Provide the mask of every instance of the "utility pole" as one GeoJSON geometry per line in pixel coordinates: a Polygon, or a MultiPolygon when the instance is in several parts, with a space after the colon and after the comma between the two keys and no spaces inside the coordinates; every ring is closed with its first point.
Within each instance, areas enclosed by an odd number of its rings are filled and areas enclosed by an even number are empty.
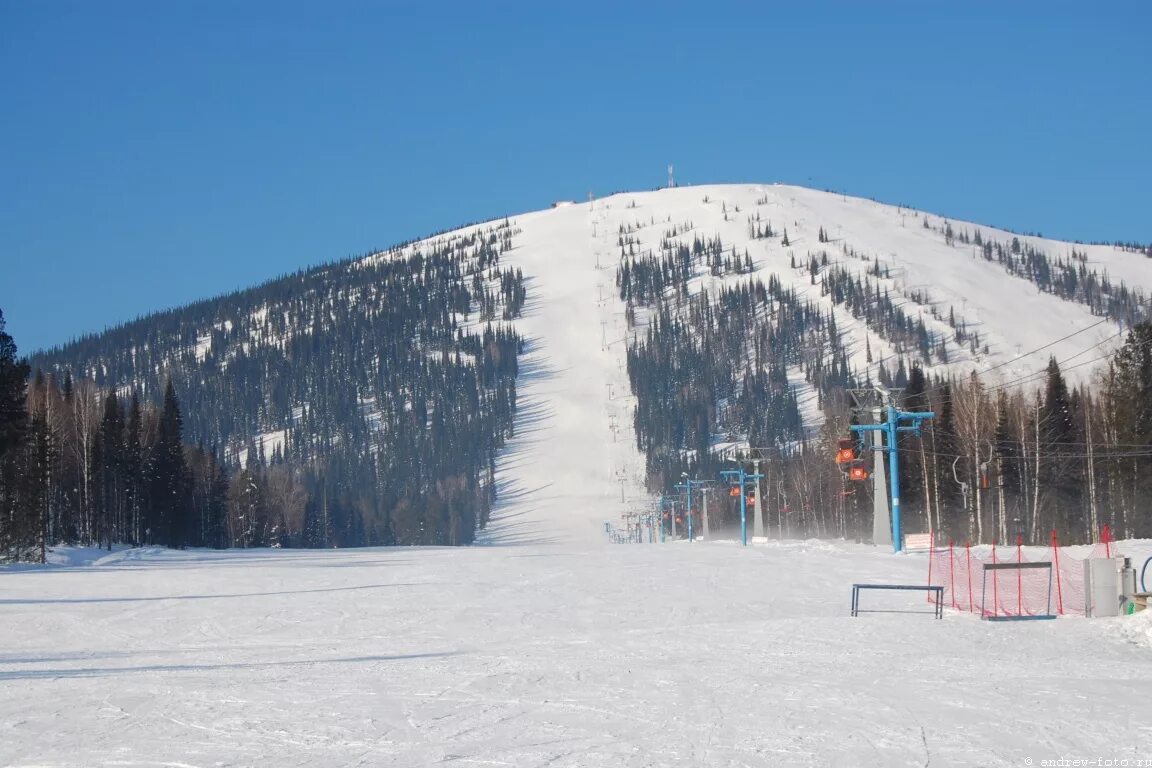
{"type": "MultiPolygon", "coordinates": [[[[892,544],[892,525],[888,499],[882,436],[881,432],[877,431],[872,433],[873,459],[873,469],[872,473],[873,487],[873,527],[872,538],[874,546],[886,546],[892,544]]],[[[874,423],[881,423],[881,409],[874,409],[874,423]]]]}
{"type": "MultiPolygon", "coordinates": [[[[691,485],[687,480],[683,483],[674,485],[674,488],[685,491],[687,502],[686,506],[687,512],[687,537],[690,544],[692,540],[691,496],[691,485]]],[[[687,473],[682,473],[682,477],[687,478],[687,473]]]]}
{"type": "MultiPolygon", "coordinates": [[[[754,538],[759,536],[770,537],[771,533],[770,513],[766,501],[770,497],[772,481],[767,468],[771,466],[771,458],[774,452],[780,451],[779,447],[751,447],[751,452],[756,455],[755,464],[756,473],[761,471],[761,465],[765,465],[764,478],[765,482],[764,493],[764,500],[758,491],[755,497],[755,505],[754,538]]],[[[783,527],[783,513],[781,509],[783,505],[778,484],[777,500],[779,529],[779,539],[783,540],[784,536],[783,527]]],[[[759,492],[759,486],[757,482],[757,489],[759,492]]]]}
{"type": "Polygon", "coordinates": [[[741,542],[743,546],[747,546],[747,498],[746,491],[748,483],[752,483],[755,487],[759,480],[764,476],[759,473],[750,474],[746,473],[742,463],[737,470],[725,470],[720,472],[721,476],[728,480],[730,485],[739,488],[740,494],[741,530],[741,542]]]}
{"type": "MultiPolygon", "coordinates": [[[[763,509],[759,483],[755,483],[753,538],[765,538],[765,526],[763,516],[763,509]]],[[[754,463],[754,468],[756,473],[760,473],[760,461],[758,458],[754,463]]]]}
{"type": "Polygon", "coordinates": [[[699,488],[704,485],[704,481],[688,478],[687,473],[683,472],[681,476],[684,480],[683,483],[675,485],[674,487],[685,491],[687,498],[686,512],[687,518],[687,532],[689,541],[693,541],[692,504],[691,505],[692,492],[694,488],[699,488]]]}
{"type": "Polygon", "coordinates": [[[704,541],[709,541],[710,539],[708,504],[708,493],[706,489],[702,489],[702,516],[703,538],[704,541]]]}
{"type": "MultiPolygon", "coordinates": [[[[896,409],[892,393],[884,390],[876,390],[886,403],[886,408],[877,409],[887,417],[883,423],[865,425],[850,425],[850,430],[859,435],[868,432],[884,434],[886,444],[883,448],[874,446],[873,451],[887,450],[889,459],[889,480],[891,496],[891,526],[894,551],[899,553],[903,548],[903,542],[901,521],[900,481],[897,439],[900,433],[912,433],[919,436],[922,422],[934,418],[934,412],[904,412],[896,409]]],[[[877,495],[882,494],[882,490],[878,489],[877,495]]]]}

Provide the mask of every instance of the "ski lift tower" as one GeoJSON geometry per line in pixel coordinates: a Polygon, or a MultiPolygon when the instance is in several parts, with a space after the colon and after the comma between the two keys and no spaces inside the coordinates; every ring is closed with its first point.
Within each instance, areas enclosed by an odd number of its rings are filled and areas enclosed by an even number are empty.
{"type": "MultiPolygon", "coordinates": [[[[702,488],[707,482],[692,478],[689,478],[687,472],[682,472],[681,475],[683,482],[674,486],[676,489],[685,491],[686,503],[686,509],[687,533],[689,542],[694,542],[692,512],[692,494],[693,490],[702,488]]],[[[706,520],[706,508],[705,510],[705,522],[706,520]]]]}
{"type": "Polygon", "coordinates": [[[739,496],[740,500],[741,535],[741,545],[746,546],[748,542],[747,527],[747,490],[750,485],[754,488],[758,488],[757,482],[764,477],[759,471],[752,473],[745,472],[743,460],[737,459],[729,459],[738,464],[738,470],[724,470],[720,472],[722,478],[732,486],[731,492],[739,496]]]}
{"type": "Polygon", "coordinates": [[[851,394],[856,404],[857,412],[870,411],[876,423],[851,425],[849,430],[861,436],[867,432],[872,433],[875,468],[873,476],[875,482],[874,505],[874,544],[887,543],[888,528],[887,515],[887,495],[883,486],[885,473],[880,451],[887,451],[889,459],[888,470],[891,495],[891,539],[895,553],[903,550],[900,493],[899,460],[897,440],[899,433],[910,432],[919,435],[922,422],[935,418],[933,412],[900,412],[895,405],[899,390],[888,390],[877,388],[873,390],[852,390],[851,394]],[[882,434],[886,444],[881,445],[880,440],[882,434]]]}

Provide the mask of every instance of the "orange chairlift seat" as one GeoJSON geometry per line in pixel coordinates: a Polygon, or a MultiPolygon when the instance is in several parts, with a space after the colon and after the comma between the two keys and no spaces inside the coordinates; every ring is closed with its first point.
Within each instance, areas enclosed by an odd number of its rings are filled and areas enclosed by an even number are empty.
{"type": "Polygon", "coordinates": [[[852,438],[839,438],[838,445],[835,461],[839,464],[849,463],[857,459],[856,450],[856,441],[852,438]]]}

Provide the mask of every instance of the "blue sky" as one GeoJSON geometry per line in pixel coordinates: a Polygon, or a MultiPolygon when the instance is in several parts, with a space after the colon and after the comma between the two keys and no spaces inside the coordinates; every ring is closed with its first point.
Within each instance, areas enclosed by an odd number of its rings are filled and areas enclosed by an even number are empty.
{"type": "Polygon", "coordinates": [[[466,222],[545,207],[553,200],[659,186],[672,162],[681,182],[781,181],[839,190],[961,218],[1069,239],[1152,241],[1152,62],[1149,3],[798,3],[554,3],[39,2],[0,0],[0,308],[23,353],[146,314],[466,222]]]}

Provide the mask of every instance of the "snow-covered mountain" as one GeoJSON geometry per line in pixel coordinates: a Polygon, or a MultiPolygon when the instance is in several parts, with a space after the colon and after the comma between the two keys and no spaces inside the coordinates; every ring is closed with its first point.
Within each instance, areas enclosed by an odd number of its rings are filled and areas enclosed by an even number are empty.
{"type": "MultiPolygon", "coordinates": [[[[697,267],[688,281],[688,291],[718,293],[722,287],[773,278],[834,316],[859,380],[879,380],[881,364],[895,370],[899,358],[922,363],[929,374],[980,372],[990,381],[1037,387],[1050,355],[1065,363],[1071,379],[1089,378],[1103,363],[1101,358],[1120,343],[1120,330],[1143,310],[1152,280],[1152,262],[1142,253],[1110,246],[1072,244],[1033,237],[867,200],[785,185],[715,185],[623,194],[515,217],[522,243],[508,258],[523,270],[529,287],[529,311],[516,325],[529,341],[520,391],[533,412],[532,434],[516,439],[523,449],[501,465],[501,475],[516,493],[502,499],[503,518],[537,534],[570,535],[572,527],[596,536],[598,523],[649,502],[643,495],[644,462],[630,434],[635,404],[625,373],[626,347],[644,331],[645,311],[630,311],[616,280],[619,265],[630,257],[671,251],[672,245],[719,239],[728,258],[750,258],[752,268],[717,276],[697,267]],[[931,358],[893,337],[883,317],[860,318],[822,286],[827,273],[839,269],[891,296],[904,317],[925,325],[931,341],[931,358]],[[1057,264],[1071,265],[1081,286],[1058,296],[1044,281],[1056,279],[1057,264]],[[996,254],[1031,254],[1031,266],[1012,274],[996,254]],[[535,524],[515,513],[547,509],[535,524]],[[1087,284],[1103,287],[1094,307],[1087,284]],[[1131,304],[1112,302],[1122,294],[1131,304]]],[[[812,431],[824,420],[814,390],[801,371],[789,370],[807,430],[812,431]]]]}
{"type": "MultiPolygon", "coordinates": [[[[983,371],[988,381],[1034,387],[1052,355],[1075,381],[1092,375],[1127,325],[1144,315],[1152,282],[1152,260],[1139,250],[1052,241],[872,201],[792,186],[747,184],[685,187],[615,195],[470,226],[134,323],[40,356],[34,362],[123,390],[137,385],[154,394],[171,374],[186,404],[189,438],[226,447],[236,461],[252,450],[314,465],[333,456],[370,455],[376,466],[347,475],[354,484],[420,463],[406,452],[406,426],[433,431],[437,413],[466,421],[469,397],[484,414],[497,379],[479,373],[469,396],[447,408],[435,385],[386,375],[396,355],[455,363],[475,373],[502,356],[483,339],[485,331],[513,331],[522,342],[514,388],[518,405],[510,440],[496,408],[489,471],[478,480],[497,493],[493,522],[482,539],[493,543],[602,535],[602,522],[650,504],[644,478],[650,471],[633,430],[636,402],[627,371],[627,355],[652,324],[688,313],[693,296],[722,297],[725,290],[757,282],[770,287],[772,312],[806,308],[829,319],[832,337],[794,336],[789,359],[778,363],[797,402],[805,431],[813,432],[824,419],[812,373],[827,354],[840,380],[875,381],[901,374],[904,364],[919,363],[929,375],[983,371]],[[406,293],[383,290],[405,272],[418,276],[405,289],[423,291],[429,327],[372,325],[406,293]],[[349,350],[335,357],[315,352],[332,348],[349,350]]],[[[355,502],[390,520],[397,501],[429,491],[438,480],[431,474],[414,487],[387,488],[355,502]]],[[[720,405],[736,392],[715,392],[720,405]]],[[[486,464],[482,455],[468,472],[486,464]]]]}
{"type": "MultiPolygon", "coordinates": [[[[995,369],[993,380],[1007,381],[1042,370],[1050,356],[1078,363],[1085,359],[1076,355],[1087,348],[1098,350],[1141,311],[1152,283],[1152,263],[1143,252],[1106,245],[1085,245],[1020,235],[995,228],[854,197],[786,185],[716,185],[617,195],[595,203],[615,243],[619,226],[629,230],[630,251],[657,248],[666,228],[687,223],[693,229],[678,239],[721,237],[725,248],[751,255],[754,274],[764,280],[771,274],[834,311],[853,351],[852,362],[861,372],[869,368],[864,346],[872,346],[872,375],[882,358],[891,361],[902,351],[882,337],[881,330],[853,317],[843,304],[819,289],[825,274],[839,266],[858,277],[871,276],[875,290],[889,294],[911,320],[923,320],[932,338],[948,343],[948,362],[924,361],[927,372],[995,369]],[[998,246],[1017,259],[1016,275],[994,255],[998,246]],[[976,344],[955,341],[957,327],[978,338],[976,344]],[[757,238],[749,229],[770,227],[775,237],[757,238]],[[1103,286],[1096,299],[1091,298],[1090,274],[1103,286]],[[1086,331],[1070,339],[1043,346],[1075,331],[1086,331]],[[809,267],[813,258],[820,260],[815,280],[809,267]],[[1070,283],[1066,271],[1077,275],[1070,283]]],[[[1091,365],[1072,378],[1091,374],[1091,365]]],[[[704,278],[696,288],[716,283],[704,278]]],[[[537,220],[521,217],[523,227],[537,220]]]]}
{"type": "MultiPolygon", "coordinates": [[[[691,433],[739,442],[750,410],[799,408],[800,426],[752,414],[762,435],[815,432],[844,384],[878,380],[908,366],[1032,387],[1051,355],[1076,379],[1091,375],[1125,323],[1143,313],[1152,263],[1139,252],[1042,240],[833,194],[776,185],[731,185],[624,194],[476,225],[151,318],[37,358],[110,387],[155,392],[167,375],[180,384],[190,436],[293,467],[328,528],[304,543],[454,542],[476,484],[496,495],[474,548],[258,549],[56,549],[51,566],[1,566],[0,693],[0,764],[130,764],[774,766],[1017,765],[1098,756],[1134,764],[1152,743],[1138,704],[1151,681],[1149,615],[1004,624],[945,606],[941,621],[920,591],[870,592],[856,618],[847,606],[851,584],[953,583],[930,570],[934,558],[851,542],[807,540],[808,529],[786,529],[778,496],[771,539],[745,547],[714,523],[711,541],[611,545],[601,526],[651,505],[660,450],[692,454],[691,433]],[[657,420],[643,409],[676,401],[688,385],[712,398],[710,407],[657,420]]],[[[1113,544],[1137,566],[1152,554],[1151,539],[1113,544]]],[[[832,467],[823,445],[799,474],[832,467]]],[[[1060,562],[1085,556],[1089,547],[1065,547],[1060,562]]],[[[1025,548],[1016,556],[1044,558],[1053,550],[1025,548]]]]}

